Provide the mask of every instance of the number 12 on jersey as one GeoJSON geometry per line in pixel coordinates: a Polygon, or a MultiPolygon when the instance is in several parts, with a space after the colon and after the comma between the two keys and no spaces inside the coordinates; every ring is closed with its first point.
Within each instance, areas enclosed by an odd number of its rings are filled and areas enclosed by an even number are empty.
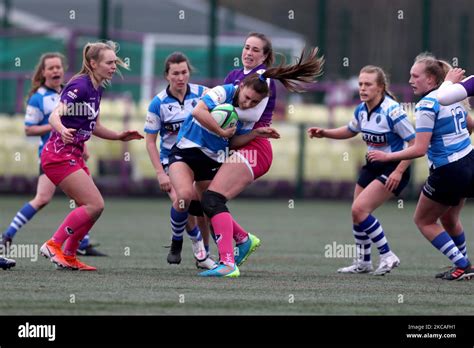
{"type": "Polygon", "coordinates": [[[464,110],[460,107],[459,106],[454,109],[450,109],[453,116],[455,125],[456,133],[457,134],[458,134],[462,133],[463,129],[467,129],[466,118],[466,114],[464,110]]]}

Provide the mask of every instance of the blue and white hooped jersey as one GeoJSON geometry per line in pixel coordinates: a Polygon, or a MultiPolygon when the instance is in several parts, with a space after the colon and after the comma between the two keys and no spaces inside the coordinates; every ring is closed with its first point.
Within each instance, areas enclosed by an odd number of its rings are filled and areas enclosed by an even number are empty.
{"type": "MultiPolygon", "coordinates": [[[[176,146],[182,149],[189,148],[198,148],[210,158],[221,163],[225,160],[225,156],[228,152],[229,140],[220,136],[215,133],[210,131],[199,123],[199,121],[189,114],[179,132],[176,146]]],[[[237,87],[230,84],[218,86],[210,90],[202,99],[202,100],[210,110],[214,109],[217,105],[228,103],[232,105],[237,87]]],[[[238,121],[235,135],[240,135],[245,134],[251,131],[252,127],[244,128],[242,122],[238,121]]]]}
{"type": "Polygon", "coordinates": [[[406,114],[401,105],[388,96],[385,96],[381,103],[377,106],[369,113],[366,105],[364,102],[358,105],[354,113],[354,118],[349,122],[348,127],[351,131],[357,133],[362,132],[362,138],[367,144],[369,150],[377,150],[389,153],[403,150],[405,143],[415,138],[415,131],[406,114]]]}
{"type": "Polygon", "coordinates": [[[466,121],[467,113],[463,105],[459,102],[446,106],[440,105],[437,99],[438,90],[434,90],[429,93],[420,100],[416,105],[415,111],[416,119],[416,132],[432,132],[431,141],[428,150],[428,159],[430,167],[436,168],[456,161],[464,157],[472,151],[472,147],[466,121]]]}
{"type": "Polygon", "coordinates": [[[153,98],[149,106],[144,130],[146,133],[153,134],[159,133],[161,138],[160,147],[160,160],[163,164],[167,164],[170,151],[177,140],[178,133],[185,119],[192,111],[202,96],[207,87],[194,84],[188,84],[187,91],[183,103],[176,99],[169,91],[169,87],[162,91],[153,98]]]}
{"type": "MultiPolygon", "coordinates": [[[[25,116],[25,126],[38,126],[47,125],[49,121],[49,117],[52,112],[57,106],[59,102],[59,93],[56,91],[43,86],[42,86],[28,99],[25,116]]],[[[51,131],[41,136],[41,137],[38,153],[40,157],[42,149],[49,138],[51,131]]]]}

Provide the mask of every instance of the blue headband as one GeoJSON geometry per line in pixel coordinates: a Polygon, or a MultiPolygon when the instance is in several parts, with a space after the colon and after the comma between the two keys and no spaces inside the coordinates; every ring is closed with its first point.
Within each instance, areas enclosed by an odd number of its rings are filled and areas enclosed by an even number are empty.
{"type": "Polygon", "coordinates": [[[259,80],[264,81],[262,82],[266,82],[266,78],[262,75],[264,74],[260,74],[259,76],[259,80]]]}

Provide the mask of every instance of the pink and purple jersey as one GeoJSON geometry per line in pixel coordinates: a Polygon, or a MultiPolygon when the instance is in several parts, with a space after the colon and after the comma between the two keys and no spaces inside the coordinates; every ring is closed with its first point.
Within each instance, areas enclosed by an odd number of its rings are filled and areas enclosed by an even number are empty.
{"type": "Polygon", "coordinates": [[[73,143],[68,144],[64,144],[59,133],[53,129],[50,139],[44,148],[48,151],[58,153],[62,152],[71,154],[76,151],[83,152],[84,143],[91,137],[96,125],[103,88],[95,89],[89,75],[82,75],[75,78],[68,83],[62,91],[60,97],[60,102],[64,104],[67,108],[66,113],[61,118],[61,123],[67,128],[76,129],[73,143]]]}
{"type": "Polygon", "coordinates": [[[465,79],[461,82],[460,83],[465,89],[467,93],[468,97],[470,97],[474,96],[474,75],[471,75],[471,76],[465,79]]]}
{"type": "MultiPolygon", "coordinates": [[[[270,94],[268,102],[259,120],[254,124],[253,128],[265,127],[270,125],[272,121],[273,112],[275,107],[276,99],[276,91],[275,82],[272,80],[270,80],[270,94]]],[[[224,84],[230,84],[237,85],[244,80],[245,77],[251,74],[256,73],[262,74],[266,69],[266,65],[262,64],[252,69],[252,70],[247,73],[244,72],[244,69],[237,69],[230,72],[225,79],[224,84]]]]}

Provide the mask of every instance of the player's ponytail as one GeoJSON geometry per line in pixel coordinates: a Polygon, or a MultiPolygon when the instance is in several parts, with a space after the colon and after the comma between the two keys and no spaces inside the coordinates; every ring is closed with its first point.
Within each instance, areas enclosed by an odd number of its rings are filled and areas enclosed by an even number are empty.
{"type": "MultiPolygon", "coordinates": [[[[115,42],[111,41],[106,42],[102,42],[88,43],[84,46],[83,51],[83,60],[81,70],[77,74],[73,76],[71,80],[77,77],[82,75],[86,75],[93,76],[93,69],[91,63],[91,59],[99,63],[102,57],[100,53],[104,50],[111,50],[117,54],[119,47],[115,42]]],[[[122,67],[128,70],[129,68],[127,64],[123,60],[117,56],[117,65],[122,67]]],[[[109,80],[105,80],[103,85],[105,85],[111,82],[109,80]]],[[[121,71],[117,68],[117,73],[121,76],[121,71]]]]}
{"type": "Polygon", "coordinates": [[[322,74],[322,67],[324,63],[323,57],[317,57],[318,48],[316,47],[309,50],[303,50],[300,57],[294,65],[286,65],[284,60],[279,66],[268,69],[261,74],[255,73],[247,76],[242,82],[242,86],[250,87],[260,94],[266,96],[269,94],[269,88],[267,82],[267,78],[276,79],[280,81],[289,91],[296,92],[302,92],[306,91],[304,84],[315,82],[315,79],[322,74]]]}
{"type": "Polygon", "coordinates": [[[382,86],[383,88],[383,95],[387,95],[391,98],[396,101],[398,101],[394,94],[389,90],[389,80],[387,75],[384,70],[380,67],[372,65],[368,65],[364,67],[360,70],[360,74],[365,73],[376,74],[376,82],[378,86],[382,86]]]}

